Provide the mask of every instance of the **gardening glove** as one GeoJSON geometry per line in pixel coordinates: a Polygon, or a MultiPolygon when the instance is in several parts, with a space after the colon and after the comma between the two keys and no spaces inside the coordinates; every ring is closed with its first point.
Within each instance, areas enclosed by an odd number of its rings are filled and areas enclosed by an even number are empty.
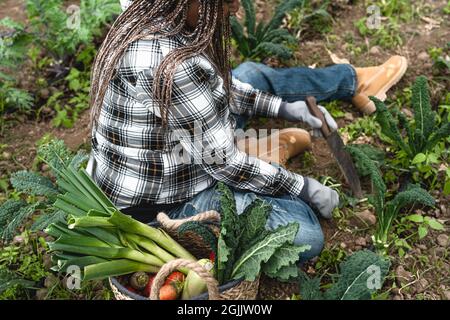
{"type": "MultiPolygon", "coordinates": [[[[298,101],[291,103],[283,102],[280,107],[278,117],[290,121],[301,121],[306,123],[312,127],[313,131],[313,136],[319,137],[323,136],[320,129],[322,126],[322,121],[311,114],[305,102],[303,101],[298,101]]],[[[338,129],[338,125],[329,112],[324,107],[319,105],[319,109],[321,110],[328,125],[331,131],[334,131],[338,129]]]]}
{"type": "Polygon", "coordinates": [[[338,206],[339,202],[339,197],[338,193],[334,190],[328,187],[323,185],[316,180],[308,177],[304,177],[304,186],[300,194],[300,198],[305,201],[309,203],[317,209],[323,218],[327,219],[331,219],[333,210],[338,206]]]}

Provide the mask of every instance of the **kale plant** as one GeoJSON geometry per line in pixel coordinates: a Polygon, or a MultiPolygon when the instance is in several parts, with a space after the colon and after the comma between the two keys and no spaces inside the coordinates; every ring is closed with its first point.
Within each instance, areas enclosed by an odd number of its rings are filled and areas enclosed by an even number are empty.
{"type": "Polygon", "coordinates": [[[271,20],[267,23],[261,21],[257,23],[254,4],[253,0],[243,0],[242,3],[245,13],[245,20],[243,25],[234,17],[231,18],[232,35],[236,41],[238,50],[245,59],[259,59],[266,56],[275,56],[286,60],[292,56],[292,50],[287,46],[296,44],[296,38],[289,33],[289,31],[280,27],[286,14],[290,11],[300,6],[304,0],[284,0],[275,8],[275,12],[271,20]]]}
{"type": "MultiPolygon", "coordinates": [[[[7,201],[0,206],[0,237],[5,240],[11,240],[25,220],[33,215],[38,209],[42,213],[34,222],[32,226],[32,230],[44,230],[51,222],[64,221],[65,215],[62,211],[53,209],[50,206],[55,202],[57,195],[61,193],[57,185],[49,178],[35,172],[23,170],[12,174],[10,181],[16,191],[27,196],[27,201],[22,199],[18,200],[11,199],[7,201]]],[[[71,165],[78,169],[86,161],[87,157],[85,153],[81,151],[76,154],[74,154],[67,148],[62,140],[53,139],[40,146],[38,150],[38,157],[49,165],[52,170],[53,176],[58,177],[60,170],[66,166],[71,165]]]]}
{"type": "Polygon", "coordinates": [[[376,290],[381,288],[388,273],[390,266],[389,260],[369,250],[362,250],[356,252],[347,258],[340,265],[340,273],[336,275],[334,283],[323,293],[320,289],[321,278],[310,278],[304,273],[301,274],[299,286],[300,290],[300,295],[302,300],[367,300],[371,299],[372,295],[376,290]]]}
{"type": "Polygon", "coordinates": [[[426,77],[420,75],[416,80],[412,88],[412,106],[414,113],[414,119],[410,120],[401,112],[395,109],[392,111],[387,108],[384,103],[374,97],[370,97],[375,104],[377,109],[375,118],[381,127],[382,133],[390,139],[392,144],[405,153],[411,162],[433,148],[438,143],[442,140],[450,136],[450,124],[445,118],[439,126],[436,120],[437,116],[435,111],[432,111],[426,77]],[[406,130],[406,136],[402,135],[402,130],[406,130]]]}
{"type": "Polygon", "coordinates": [[[387,189],[382,177],[381,173],[375,161],[370,158],[358,145],[350,145],[346,148],[351,154],[355,161],[357,169],[360,175],[367,176],[371,179],[373,194],[369,198],[370,203],[374,206],[377,218],[376,230],[373,239],[374,244],[380,252],[386,253],[389,246],[389,234],[394,220],[403,208],[415,204],[420,204],[428,206],[434,206],[435,202],[432,196],[425,190],[414,184],[409,185],[406,189],[397,193],[393,199],[387,201],[387,189]]]}

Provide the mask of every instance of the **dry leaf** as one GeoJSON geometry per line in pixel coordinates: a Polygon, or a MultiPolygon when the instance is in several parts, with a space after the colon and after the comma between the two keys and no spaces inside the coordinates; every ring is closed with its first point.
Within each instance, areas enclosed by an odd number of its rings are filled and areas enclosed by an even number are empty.
{"type": "Polygon", "coordinates": [[[350,64],[350,63],[347,59],[343,58],[339,58],[338,56],[327,49],[326,49],[333,63],[338,64],[350,64]]]}
{"type": "Polygon", "coordinates": [[[421,21],[422,20],[428,24],[426,26],[425,24],[425,28],[429,33],[432,29],[436,28],[439,28],[440,26],[440,21],[438,21],[434,19],[427,17],[421,17],[421,21]]]}

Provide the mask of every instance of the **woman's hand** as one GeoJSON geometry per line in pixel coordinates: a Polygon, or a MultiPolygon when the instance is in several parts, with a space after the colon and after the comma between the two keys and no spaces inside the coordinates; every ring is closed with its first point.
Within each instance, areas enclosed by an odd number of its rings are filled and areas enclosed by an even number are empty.
{"type": "Polygon", "coordinates": [[[320,213],[323,218],[327,219],[331,219],[333,210],[338,206],[339,202],[339,197],[338,193],[334,190],[328,187],[323,185],[316,180],[308,177],[304,177],[304,186],[302,192],[301,190],[300,198],[314,206],[320,213]]]}
{"type": "MultiPolygon", "coordinates": [[[[311,114],[305,102],[303,101],[298,101],[291,103],[283,103],[280,107],[279,114],[278,112],[279,118],[291,121],[301,121],[306,123],[312,127],[315,136],[322,135],[317,133],[319,133],[322,126],[322,121],[311,114]]],[[[331,131],[334,131],[338,129],[338,125],[329,112],[322,106],[318,106],[324,115],[324,117],[331,131]]]]}

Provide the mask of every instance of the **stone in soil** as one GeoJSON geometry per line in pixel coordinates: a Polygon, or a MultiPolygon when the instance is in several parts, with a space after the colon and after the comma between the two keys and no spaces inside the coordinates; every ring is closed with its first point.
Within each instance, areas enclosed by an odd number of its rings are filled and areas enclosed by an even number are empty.
{"type": "Polygon", "coordinates": [[[369,53],[370,51],[370,54],[374,55],[378,55],[382,52],[381,51],[379,46],[374,46],[370,49],[369,53]]]}
{"type": "Polygon", "coordinates": [[[428,249],[426,245],[422,244],[415,245],[418,246],[416,247],[422,250],[427,250],[428,249]]]}
{"type": "Polygon", "coordinates": [[[345,119],[349,121],[353,121],[354,119],[354,117],[352,113],[348,112],[346,112],[344,116],[345,119]]]}
{"type": "Polygon", "coordinates": [[[364,237],[360,237],[355,240],[355,244],[359,246],[364,247],[367,245],[366,240],[364,237]]]}
{"type": "Polygon", "coordinates": [[[44,254],[43,257],[43,263],[44,267],[48,270],[53,266],[53,261],[52,263],[51,256],[48,254],[44,254]]]}
{"type": "Polygon", "coordinates": [[[363,211],[355,214],[355,218],[351,219],[350,224],[357,227],[365,227],[372,226],[376,224],[376,217],[374,213],[369,210],[365,210],[363,211]]]}
{"type": "Polygon", "coordinates": [[[439,209],[435,209],[434,212],[435,219],[436,218],[440,218],[441,212],[439,209]]]}
{"type": "Polygon", "coordinates": [[[413,280],[413,276],[411,272],[405,270],[403,266],[401,266],[401,265],[397,267],[395,271],[395,276],[399,286],[402,286],[412,281],[413,280]]]}
{"type": "Polygon", "coordinates": [[[12,157],[11,153],[6,151],[5,150],[2,154],[2,158],[6,160],[10,160],[12,157]]]}
{"type": "Polygon", "coordinates": [[[415,284],[415,288],[417,293],[423,293],[426,289],[428,287],[429,283],[426,279],[422,278],[415,284]]]}
{"type": "Polygon", "coordinates": [[[48,290],[44,288],[43,288],[36,290],[36,299],[38,300],[42,300],[46,299],[47,293],[48,295],[48,290]]]}
{"type": "Polygon", "coordinates": [[[441,234],[437,236],[437,242],[440,246],[445,248],[446,247],[448,246],[449,242],[449,236],[445,234],[441,234]]]}
{"type": "Polygon", "coordinates": [[[419,60],[424,61],[428,60],[430,57],[427,52],[424,51],[420,53],[419,54],[417,57],[419,60]]]}
{"type": "Polygon", "coordinates": [[[447,212],[447,209],[445,205],[441,204],[440,206],[440,210],[442,215],[445,216],[447,212]]]}
{"type": "Polygon", "coordinates": [[[55,276],[52,274],[50,274],[50,275],[46,277],[44,281],[44,285],[46,288],[50,288],[56,285],[59,281],[59,279],[55,276]]]}
{"type": "Polygon", "coordinates": [[[444,291],[442,295],[443,295],[443,299],[448,300],[450,300],[450,290],[445,290],[447,291],[444,291]]]}

